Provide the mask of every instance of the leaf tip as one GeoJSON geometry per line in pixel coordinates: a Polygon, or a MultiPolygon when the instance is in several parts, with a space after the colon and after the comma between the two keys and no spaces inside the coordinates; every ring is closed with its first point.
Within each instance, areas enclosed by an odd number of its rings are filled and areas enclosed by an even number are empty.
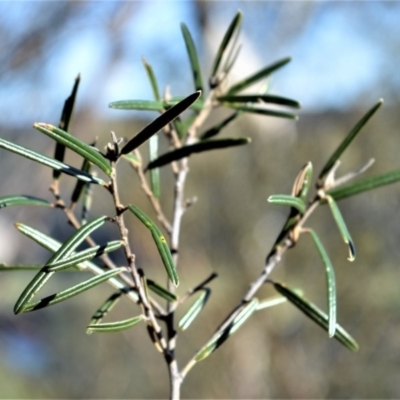
{"type": "Polygon", "coordinates": [[[348,260],[352,262],[355,260],[356,256],[356,252],[354,244],[351,240],[347,243],[349,247],[349,253],[348,260]]]}

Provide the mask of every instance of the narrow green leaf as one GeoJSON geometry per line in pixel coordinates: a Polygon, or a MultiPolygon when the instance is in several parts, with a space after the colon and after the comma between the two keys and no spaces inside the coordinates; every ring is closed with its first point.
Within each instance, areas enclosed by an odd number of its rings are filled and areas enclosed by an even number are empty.
{"type": "MultiPolygon", "coordinates": [[[[26,225],[25,224],[17,223],[16,226],[18,230],[29,238],[33,240],[41,246],[50,251],[54,253],[58,251],[61,247],[61,243],[42,232],[26,225]]],[[[85,261],[85,262],[77,264],[79,269],[85,269],[89,270],[97,275],[104,273],[104,269],[93,263],[89,261],[85,261]]],[[[125,291],[126,290],[125,283],[119,280],[117,276],[109,279],[109,283],[117,289],[125,291]]],[[[133,291],[129,291],[128,295],[134,302],[138,302],[138,297],[137,293],[133,291]]]]}
{"type": "Polygon", "coordinates": [[[260,302],[259,303],[257,307],[257,311],[267,308],[274,307],[274,306],[282,304],[286,302],[288,300],[284,297],[281,296],[277,297],[276,297],[264,300],[260,302]]]}
{"type": "Polygon", "coordinates": [[[254,95],[225,95],[217,97],[217,101],[218,100],[223,103],[227,102],[228,103],[268,103],[281,105],[296,108],[300,108],[300,103],[294,100],[279,96],[275,95],[260,95],[256,94],[254,95]]]}
{"type": "MultiPolygon", "coordinates": [[[[68,257],[79,245],[83,240],[104,223],[107,217],[103,216],[90,221],[91,222],[84,225],[73,234],[53,255],[46,264],[50,264],[68,257]]],[[[39,292],[54,273],[55,272],[49,272],[44,268],[36,274],[36,275],[24,290],[17,301],[14,308],[14,313],[19,314],[25,311],[28,306],[28,304],[35,295],[35,294],[39,292]]]]}
{"type": "Polygon", "coordinates": [[[0,138],[0,147],[29,159],[36,162],[49,167],[53,169],[61,171],[61,172],[75,177],[78,179],[88,182],[99,184],[104,186],[105,182],[101,179],[93,176],[71,166],[67,164],[63,163],[31,150],[0,138]]]}
{"type": "Polygon", "coordinates": [[[36,302],[28,304],[23,310],[23,312],[28,312],[43,308],[59,303],[84,292],[108,280],[112,277],[120,273],[126,269],[123,267],[107,271],[102,274],[89,279],[81,283],[62,291],[46,297],[36,302]]]}
{"type": "MultiPolygon", "coordinates": [[[[276,297],[270,298],[259,302],[257,307],[257,311],[267,308],[273,307],[284,303],[287,301],[287,297],[278,296],[276,297]]],[[[303,296],[303,291],[300,289],[294,289],[294,290],[299,296],[303,296]]]]}
{"type": "Polygon", "coordinates": [[[204,93],[203,82],[201,71],[196,48],[190,32],[185,24],[181,22],[181,28],[186,47],[188,54],[194,81],[195,90],[200,91],[204,93]]]}
{"type": "Polygon", "coordinates": [[[202,292],[198,298],[179,321],[179,328],[183,331],[187,329],[199,314],[204,308],[211,294],[211,289],[205,287],[200,289],[202,292]]]}
{"type": "MultiPolygon", "coordinates": [[[[295,291],[282,284],[275,282],[273,284],[276,290],[281,294],[286,297],[289,301],[303,312],[307,316],[315,322],[321,327],[328,332],[329,327],[328,316],[321,310],[315,305],[303,297],[298,295],[295,291]]],[[[359,347],[356,341],[338,324],[336,324],[336,329],[334,337],[343,345],[347,348],[352,351],[358,351],[359,347]]]]}
{"type": "Polygon", "coordinates": [[[212,339],[198,351],[195,357],[195,361],[200,361],[204,359],[214,352],[217,348],[221,346],[227,339],[241,327],[244,323],[256,310],[258,305],[258,299],[253,299],[242,309],[231,324],[221,332],[211,338],[212,339]]]}
{"type": "Polygon", "coordinates": [[[42,265],[14,265],[8,266],[4,264],[0,264],[0,271],[21,271],[26,271],[30,272],[40,270],[42,267],[42,265]]]}
{"type": "Polygon", "coordinates": [[[81,222],[82,225],[87,223],[90,209],[91,209],[92,200],[93,192],[92,185],[88,182],[84,187],[83,198],[81,222]]]}
{"type": "Polygon", "coordinates": [[[190,145],[182,147],[160,156],[160,157],[153,161],[149,163],[146,169],[150,169],[163,166],[170,163],[181,159],[187,157],[192,154],[207,151],[226,148],[238,146],[247,144],[251,142],[251,138],[228,138],[226,139],[219,139],[207,141],[203,141],[190,145]]]}
{"type": "MultiPolygon", "coordinates": [[[[69,125],[72,114],[79,85],[80,81],[80,75],[78,75],[75,80],[73,88],[71,93],[69,97],[65,101],[62,112],[59,127],[61,129],[68,132],[69,128],[69,125]]],[[[64,160],[65,150],[65,146],[57,141],[55,148],[54,158],[62,163],[64,160]]],[[[58,179],[60,175],[60,171],[53,170],[53,178],[58,179]]]]}
{"type": "Polygon", "coordinates": [[[377,104],[374,105],[358,122],[345,138],[340,144],[339,146],[329,159],[323,168],[320,174],[318,180],[322,181],[333,167],[335,163],[340,157],[355,138],[360,131],[369,120],[381,106],[383,103],[383,99],[380,99],[377,104]]]}
{"type": "Polygon", "coordinates": [[[238,112],[236,112],[213,127],[209,129],[200,136],[200,140],[203,140],[208,139],[217,135],[224,128],[231,122],[237,118],[241,113],[239,110],[238,112]]]}
{"type": "Polygon", "coordinates": [[[341,186],[327,191],[326,193],[336,200],[336,201],[362,193],[371,190],[400,181],[400,169],[397,169],[377,176],[360,179],[360,180],[354,183],[341,186]]]}
{"type": "Polygon", "coordinates": [[[125,154],[129,153],[138,147],[142,144],[186,110],[200,95],[200,92],[195,92],[187,97],[183,100],[177,104],[166,111],[152,122],[148,125],[127,143],[121,150],[121,154],[125,154]]]}
{"type": "Polygon", "coordinates": [[[198,115],[195,113],[190,114],[187,118],[183,120],[179,117],[173,121],[174,128],[175,128],[178,134],[178,137],[181,139],[185,137],[190,127],[198,115]]]}
{"type": "Polygon", "coordinates": [[[0,197],[0,209],[3,208],[11,206],[20,206],[25,205],[29,206],[33,206],[54,207],[51,203],[46,200],[31,196],[25,195],[8,195],[10,196],[6,196],[0,197]]]}
{"type": "Polygon", "coordinates": [[[226,50],[236,30],[240,28],[242,17],[242,13],[239,11],[234,18],[228,28],[224,36],[220,45],[213,64],[210,81],[213,82],[213,78],[216,76],[223,57],[226,50]]]}
{"type": "Polygon", "coordinates": [[[57,261],[51,263],[47,263],[45,267],[48,272],[54,272],[75,266],[86,261],[88,261],[100,256],[100,255],[114,251],[118,249],[122,246],[123,242],[119,240],[111,241],[102,246],[98,245],[79,252],[75,253],[70,256],[57,261]]]}
{"type": "Polygon", "coordinates": [[[142,211],[134,205],[129,205],[128,208],[150,231],[158,250],[169,278],[175,286],[178,286],[179,280],[177,273],[176,267],[173,261],[170,250],[166,241],[163,235],[159,229],[149,217],[142,211]]]}
{"type": "MultiPolygon", "coordinates": [[[[101,321],[112,309],[119,301],[120,300],[123,293],[127,293],[126,292],[121,290],[119,291],[114,293],[109,297],[107,299],[96,311],[92,317],[89,323],[89,327],[91,325],[95,325],[101,322],[101,321]]],[[[87,330],[88,334],[92,333],[87,330]]]]}
{"type": "Polygon", "coordinates": [[[147,63],[147,62],[142,56],[142,61],[144,66],[151,85],[154,97],[156,101],[160,101],[160,99],[161,99],[157,81],[155,76],[154,71],[151,65],[147,63]]]}
{"type": "Polygon", "coordinates": [[[268,202],[272,203],[272,204],[288,206],[292,207],[296,209],[301,213],[304,213],[305,211],[306,206],[303,200],[297,197],[296,197],[289,195],[272,195],[268,198],[268,202]]]}
{"type": "MultiPolygon", "coordinates": [[[[153,194],[155,198],[159,199],[160,197],[160,169],[156,168],[150,171],[150,177],[151,189],[153,194]]],[[[149,158],[150,162],[158,158],[158,135],[155,135],[150,138],[149,143],[149,158]]]]}
{"type": "Polygon", "coordinates": [[[331,211],[339,230],[344,241],[347,245],[349,249],[349,254],[348,261],[354,261],[356,255],[355,246],[344,220],[338,207],[332,196],[326,195],[326,199],[330,207],[331,211]]]}
{"type": "Polygon", "coordinates": [[[262,79],[267,77],[277,70],[281,68],[291,61],[290,57],[278,61],[266,67],[252,75],[235,84],[228,90],[228,94],[231,95],[240,91],[246,88],[262,79]]]}
{"type": "Polygon", "coordinates": [[[311,230],[305,231],[310,234],[324,264],[326,276],[327,294],[327,300],[329,319],[329,330],[328,328],[329,337],[333,337],[335,335],[336,323],[336,307],[336,283],[334,269],[329,257],[323,245],[315,231],[311,230]]]}
{"type": "Polygon", "coordinates": [[[285,112],[276,110],[274,110],[252,106],[243,105],[236,103],[230,103],[225,102],[223,105],[232,109],[239,110],[245,112],[253,113],[258,114],[269,116],[278,117],[297,120],[298,116],[292,113],[285,112]]]}
{"type": "Polygon", "coordinates": [[[152,280],[148,279],[146,281],[148,289],[149,289],[161,297],[170,302],[173,302],[177,300],[177,296],[173,293],[169,291],[162,286],[152,280]]]}
{"type": "Polygon", "coordinates": [[[135,166],[139,166],[141,165],[141,161],[136,155],[132,153],[130,153],[123,155],[122,158],[130,162],[135,166]]]}
{"type": "Polygon", "coordinates": [[[110,164],[107,159],[102,156],[97,150],[78,139],[66,132],[61,129],[49,124],[41,123],[35,123],[34,128],[45,134],[60,143],[64,145],[92,163],[97,166],[109,176],[112,171],[110,164]]]}
{"type": "MultiPolygon", "coordinates": [[[[200,96],[198,99],[191,104],[188,108],[188,109],[196,111],[200,111],[204,108],[205,104],[203,99],[200,96]]],[[[170,99],[166,101],[164,101],[164,105],[166,109],[167,108],[174,106],[186,98],[182,96],[175,96],[170,99]]]]}
{"type": "MultiPolygon", "coordinates": [[[[71,203],[77,203],[82,193],[85,186],[90,184],[85,182],[78,180],[75,185],[75,187],[71,196],[71,203]]],[[[81,170],[87,173],[90,173],[91,163],[86,159],[85,158],[82,164],[81,170]]]]}
{"type": "Polygon", "coordinates": [[[164,109],[164,105],[162,101],[137,100],[120,100],[122,101],[117,101],[109,103],[109,108],[127,110],[138,110],[157,111],[162,112],[164,109]]]}
{"type": "Polygon", "coordinates": [[[137,324],[145,319],[141,314],[140,316],[116,322],[108,323],[104,323],[87,326],[87,334],[94,333],[102,333],[117,332],[125,330],[130,328],[137,324]]]}

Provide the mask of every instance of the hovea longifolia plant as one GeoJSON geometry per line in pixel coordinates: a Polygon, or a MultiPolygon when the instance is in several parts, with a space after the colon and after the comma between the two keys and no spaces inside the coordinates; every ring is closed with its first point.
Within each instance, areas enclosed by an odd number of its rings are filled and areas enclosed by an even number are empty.
{"type": "Polygon", "coordinates": [[[186,330],[196,318],[204,318],[206,304],[212,294],[210,284],[218,276],[215,272],[191,288],[179,280],[179,271],[185,265],[179,265],[181,221],[191,203],[184,196],[190,158],[193,154],[250,144],[250,138],[223,136],[231,123],[245,114],[259,114],[274,117],[296,119],[296,114],[286,109],[298,109],[299,103],[295,100],[255,90],[253,85],[267,79],[289,62],[290,58],[280,60],[231,85],[226,82],[239,52],[238,39],[242,17],[240,11],[228,27],[217,52],[208,79],[204,79],[194,42],[186,24],[181,27],[193,77],[194,90],[188,89],[184,96],[172,97],[167,90],[162,97],[152,66],[143,60],[153,94],[154,100],[123,100],[110,103],[112,109],[158,111],[161,115],[134,136],[125,140],[111,133],[111,140],[105,149],[97,149],[92,137],[87,138],[88,144],[76,138],[69,128],[80,79],[79,75],[63,108],[59,127],[44,123],[35,123],[33,128],[55,140],[55,155],[51,157],[0,138],[0,147],[53,169],[53,178],[50,189],[54,199],[50,201],[26,195],[0,197],[0,207],[17,206],[46,207],[62,210],[65,220],[75,228],[75,233],[64,242],[24,223],[16,222],[16,228],[23,234],[51,252],[52,256],[41,266],[18,265],[12,266],[1,265],[1,271],[37,270],[36,274],[20,295],[14,307],[15,315],[51,306],[105,283],[115,287],[115,293],[101,303],[86,327],[88,334],[113,333],[132,328],[147,330],[150,339],[166,362],[170,378],[170,398],[179,399],[181,385],[189,371],[199,362],[207,358],[228,339],[256,312],[265,313],[265,309],[288,301],[324,329],[330,338],[334,338],[353,352],[358,350],[358,344],[338,322],[336,307],[336,284],[334,268],[319,236],[308,224],[309,218],[319,206],[328,206],[348,252],[348,261],[356,258],[355,245],[337,204],[339,200],[400,180],[400,170],[369,178],[359,178],[374,160],[369,161],[359,170],[337,178],[336,174],[343,153],[382,104],[382,99],[366,113],[344,139],[314,180],[312,162],[307,162],[295,178],[292,193],[271,195],[268,200],[273,205],[289,207],[287,219],[260,269],[259,277],[249,284],[249,288],[201,348],[183,365],[179,365],[175,355],[176,338],[180,331],[186,330]],[[326,273],[326,313],[309,301],[301,289],[274,280],[271,275],[287,250],[291,249],[303,235],[311,237],[326,273]],[[145,268],[138,268],[135,257],[137,250],[133,246],[125,220],[127,214],[132,214],[146,229],[145,233],[151,235],[168,283],[156,282],[148,276],[145,268]],[[157,220],[150,219],[148,210],[141,210],[135,203],[122,203],[120,198],[118,164],[129,163],[139,179],[140,185],[157,220]],[[48,281],[60,271],[90,271],[94,276],[60,292],[41,298],[40,293],[48,281]],[[104,193],[112,198],[114,209],[107,215],[89,217],[90,204],[98,199],[90,189],[97,184],[104,193]],[[171,169],[174,180],[173,187],[163,187],[162,196],[172,196],[173,210],[169,216],[165,211],[161,199],[160,168],[171,169]],[[131,318],[119,321],[112,320],[112,308],[124,296],[135,304],[131,318]],[[107,224],[116,224],[119,233],[113,241],[97,244],[91,237],[92,233],[107,224]],[[202,127],[217,106],[231,110],[231,114],[207,130],[202,127]],[[78,167],[63,162],[66,149],[82,156],[82,164],[78,167]],[[62,174],[70,175],[77,181],[70,195],[63,190],[62,174]],[[274,298],[259,298],[259,289],[264,285],[270,285],[278,292],[274,298]],[[160,155],[158,144],[161,135],[168,141],[170,150],[160,155]],[[122,248],[125,261],[115,264],[112,252],[122,248]],[[186,311],[178,322],[175,317],[176,312],[182,305],[186,311]],[[77,212],[77,203],[82,203],[82,213],[77,212]],[[87,245],[85,250],[77,250],[84,241],[87,245]]]}

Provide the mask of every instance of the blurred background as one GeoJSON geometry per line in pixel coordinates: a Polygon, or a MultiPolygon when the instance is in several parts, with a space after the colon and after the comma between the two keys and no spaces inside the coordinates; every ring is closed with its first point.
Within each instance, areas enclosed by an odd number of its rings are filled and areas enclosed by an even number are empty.
{"type": "MultiPolygon", "coordinates": [[[[158,114],[110,110],[107,103],[123,99],[153,99],[141,60],[142,55],[152,65],[163,89],[169,84],[173,95],[188,95],[194,88],[179,24],[184,21],[191,31],[202,60],[204,76],[208,75],[213,58],[224,32],[239,8],[244,14],[241,38],[242,50],[232,75],[232,82],[289,55],[294,61],[273,76],[270,92],[299,100],[302,105],[299,122],[259,116],[245,116],[232,125],[223,135],[252,137],[251,146],[192,157],[186,194],[200,199],[183,218],[179,294],[217,270],[219,278],[212,283],[213,294],[205,311],[178,340],[178,359],[182,366],[209,337],[217,325],[236,304],[263,267],[264,259],[285,220],[287,209],[270,206],[266,199],[274,193],[289,193],[297,172],[309,160],[317,172],[358,119],[381,97],[386,102],[343,158],[340,174],[359,167],[373,157],[377,160],[369,176],[399,168],[399,99],[400,3],[394,2],[151,1],[113,2],[60,1],[52,2],[1,2],[0,7],[0,136],[52,156],[54,144],[31,127],[34,121],[58,124],[62,106],[79,72],[81,80],[71,133],[88,142],[97,136],[102,147],[113,129],[119,136],[130,137],[158,114]]],[[[360,351],[353,355],[289,304],[259,312],[212,356],[195,366],[182,387],[182,398],[400,398],[400,339],[399,285],[400,238],[399,184],[339,202],[359,254],[352,265],[328,209],[320,209],[309,223],[321,236],[336,268],[339,322],[359,341],[360,351]]],[[[167,368],[142,327],[111,335],[86,335],[85,328],[93,313],[112,291],[107,284],[48,309],[16,317],[11,312],[18,296],[34,275],[4,272],[0,274],[0,398],[165,398],[168,392],[167,368]]],[[[18,233],[12,224],[17,220],[33,226],[63,240],[73,233],[61,213],[45,209],[8,208],[0,212],[0,261],[10,264],[40,264],[48,260],[49,254],[18,233]]],[[[325,308],[324,267],[310,239],[303,236],[275,271],[272,277],[304,290],[307,297],[325,308]]],[[[52,199],[48,191],[52,171],[0,150],[0,196],[21,193],[52,199]]],[[[139,264],[157,281],[166,279],[153,242],[132,217],[129,224],[139,264]]],[[[134,171],[127,167],[121,170],[124,200],[137,204],[154,217],[139,187],[134,171]]],[[[64,274],[52,278],[47,292],[52,293],[82,280],[82,274],[64,274]]],[[[168,216],[171,212],[170,171],[163,168],[162,201],[168,216]]],[[[92,217],[111,210],[109,198],[96,190],[97,201],[92,210],[92,217]]],[[[122,319],[134,315],[129,303],[122,302],[109,319],[122,319]]],[[[116,238],[114,229],[103,229],[94,237],[100,241],[116,238]]],[[[75,181],[63,176],[62,196],[67,199],[75,181]]],[[[260,298],[275,295],[267,286],[260,292],[260,298]]],[[[69,153],[66,160],[79,167],[81,161],[69,153]]],[[[208,125],[222,117],[216,112],[208,125]]]]}

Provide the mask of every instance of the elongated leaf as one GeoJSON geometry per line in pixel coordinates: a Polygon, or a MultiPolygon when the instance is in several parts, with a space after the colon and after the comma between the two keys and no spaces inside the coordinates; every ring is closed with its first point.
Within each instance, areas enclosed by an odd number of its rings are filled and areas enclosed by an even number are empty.
{"type": "Polygon", "coordinates": [[[323,262],[325,269],[326,276],[327,294],[327,300],[329,319],[329,326],[328,331],[329,337],[333,337],[335,335],[336,325],[336,283],[334,269],[329,257],[323,245],[315,231],[311,230],[307,231],[311,236],[323,262]]]}
{"type": "Polygon", "coordinates": [[[42,265],[15,265],[7,266],[9,265],[0,264],[0,271],[15,271],[26,272],[26,271],[30,272],[40,270],[42,267],[42,265]]]}
{"type": "Polygon", "coordinates": [[[281,68],[291,61],[290,57],[278,61],[266,67],[252,75],[235,84],[228,90],[228,94],[231,95],[240,91],[246,88],[262,79],[267,77],[277,70],[281,68]]]}
{"type": "Polygon", "coordinates": [[[105,172],[109,176],[112,171],[110,164],[107,159],[102,156],[97,150],[78,139],[66,132],[61,129],[49,124],[41,123],[35,123],[34,127],[41,132],[67,147],[91,162],[105,172]]]}
{"type": "Polygon", "coordinates": [[[82,225],[87,223],[89,215],[89,212],[91,208],[93,192],[91,183],[87,183],[84,187],[83,196],[82,206],[82,210],[81,223],[82,225]]]}
{"type": "MultiPolygon", "coordinates": [[[[315,305],[307,300],[303,297],[298,295],[295,291],[282,284],[274,282],[274,286],[277,291],[284,296],[294,305],[298,308],[307,316],[315,322],[325,330],[328,331],[329,327],[328,316],[321,310],[315,305]]],[[[347,348],[352,351],[358,351],[359,347],[356,341],[337,323],[334,337],[342,344],[347,348]]]]}
{"type": "Polygon", "coordinates": [[[152,67],[143,57],[142,60],[144,66],[151,85],[154,97],[156,101],[160,101],[160,99],[161,99],[157,81],[152,67]]]}
{"type": "Polygon", "coordinates": [[[164,109],[164,105],[162,101],[137,100],[120,100],[122,101],[117,101],[109,103],[109,108],[127,110],[138,110],[157,111],[162,112],[164,109]]]}
{"type": "Polygon", "coordinates": [[[143,315],[136,317],[116,322],[108,323],[103,323],[92,325],[87,326],[87,334],[94,333],[102,333],[117,332],[125,330],[130,328],[134,326],[145,319],[143,315]]]}
{"type": "Polygon", "coordinates": [[[162,286],[152,280],[148,279],[146,281],[148,289],[149,289],[161,297],[170,302],[175,302],[178,298],[175,294],[169,291],[162,286]]]}
{"type": "Polygon", "coordinates": [[[216,135],[231,122],[237,118],[241,113],[239,110],[238,112],[236,112],[213,127],[209,129],[200,136],[200,139],[203,140],[208,139],[216,135]]]}
{"type": "Polygon", "coordinates": [[[188,54],[194,81],[195,90],[199,91],[204,92],[202,76],[196,48],[190,32],[185,24],[181,22],[181,28],[186,47],[188,54]]]}
{"type": "Polygon", "coordinates": [[[244,323],[256,310],[258,305],[258,299],[254,299],[246,305],[239,313],[231,324],[227,328],[220,332],[215,336],[204,346],[197,353],[195,359],[196,361],[200,361],[204,359],[214,352],[217,348],[221,346],[227,339],[241,327],[244,323]]]}
{"type": "Polygon", "coordinates": [[[183,121],[180,117],[176,118],[173,122],[173,125],[178,134],[178,137],[181,139],[185,137],[188,131],[188,130],[194,121],[196,119],[197,115],[196,113],[193,113],[187,117],[183,121]]]}
{"type": "MultiPolygon", "coordinates": [[[[203,99],[200,96],[198,99],[191,104],[188,108],[188,109],[196,111],[200,111],[204,108],[205,104],[203,99]]],[[[185,97],[179,96],[175,96],[170,99],[166,101],[164,101],[164,105],[168,108],[177,104],[183,100],[185,99],[185,97]]]]}
{"type": "MultiPolygon", "coordinates": [[[[79,199],[82,193],[85,186],[89,184],[79,180],[76,183],[75,187],[71,196],[71,202],[74,203],[78,202],[79,199]]],[[[90,173],[91,163],[86,159],[85,158],[82,164],[81,170],[87,173],[90,173]]]]}
{"type": "MultiPolygon", "coordinates": [[[[93,220],[90,222],[84,225],[73,234],[52,256],[46,264],[50,264],[68,257],[79,245],[88,236],[95,230],[104,224],[107,217],[103,216],[93,220]]],[[[14,308],[14,313],[19,314],[25,311],[28,304],[35,295],[35,294],[39,292],[54,273],[55,272],[49,272],[44,268],[36,274],[36,275],[24,290],[17,301],[14,308]]]]}
{"type": "Polygon", "coordinates": [[[187,97],[183,100],[177,104],[166,111],[152,122],[148,125],[126,144],[121,150],[121,154],[125,154],[129,153],[138,147],[146,141],[152,136],[177,117],[183,112],[200,96],[200,92],[195,92],[187,97]]]}
{"type": "Polygon", "coordinates": [[[211,293],[211,289],[204,287],[200,296],[198,298],[184,315],[179,322],[179,328],[183,331],[187,329],[199,314],[204,308],[209,298],[211,293]]]}
{"type": "Polygon", "coordinates": [[[62,291],[52,295],[46,297],[36,302],[28,304],[23,310],[23,312],[28,312],[43,308],[59,303],[84,292],[108,280],[112,277],[120,273],[126,269],[123,266],[122,268],[118,268],[105,272],[102,274],[89,279],[81,283],[62,291]]]}
{"type": "Polygon", "coordinates": [[[304,202],[306,202],[308,193],[312,183],[313,167],[311,162],[308,162],[301,170],[296,179],[294,183],[292,191],[292,195],[299,198],[304,202]]]}
{"type": "Polygon", "coordinates": [[[192,154],[207,151],[226,148],[238,146],[247,144],[251,142],[251,138],[229,138],[225,139],[221,139],[206,141],[199,142],[192,145],[185,146],[172,151],[161,156],[155,160],[149,163],[146,169],[150,169],[163,166],[177,160],[187,157],[192,154]]]}
{"type": "Polygon", "coordinates": [[[288,206],[292,207],[296,209],[301,213],[304,213],[306,206],[303,200],[299,198],[289,195],[272,195],[268,198],[268,202],[272,203],[272,204],[288,206]]]}
{"type": "Polygon", "coordinates": [[[257,311],[267,308],[274,307],[274,306],[282,304],[286,302],[288,300],[284,297],[281,296],[277,297],[276,297],[260,301],[257,307],[257,311]]]}
{"type": "Polygon", "coordinates": [[[35,206],[52,207],[53,205],[46,200],[31,196],[25,195],[8,195],[10,196],[6,196],[0,197],[0,209],[3,208],[11,206],[26,206],[24,205],[31,206],[35,206]]]}
{"type": "MultiPolygon", "coordinates": [[[[70,95],[65,101],[62,112],[59,127],[61,129],[68,132],[69,128],[69,125],[73,110],[75,102],[76,96],[80,81],[80,75],[78,75],[75,80],[74,86],[70,95]]],[[[57,142],[55,148],[54,158],[59,161],[64,162],[65,147],[62,143],[57,142]]],[[[60,175],[60,172],[56,170],[53,170],[53,178],[58,179],[60,175]]]]}
{"type": "Polygon", "coordinates": [[[227,102],[228,103],[268,103],[281,105],[296,108],[300,108],[300,103],[294,100],[279,96],[275,95],[260,95],[256,94],[254,95],[226,95],[217,97],[217,101],[218,100],[223,103],[227,102]]]}
{"type": "Polygon", "coordinates": [[[232,109],[239,110],[243,112],[246,112],[258,114],[269,116],[278,117],[297,120],[298,116],[292,113],[285,112],[277,110],[273,110],[259,107],[243,105],[236,103],[230,103],[225,102],[223,105],[232,109]]]}
{"type": "MultiPolygon", "coordinates": [[[[150,171],[150,177],[151,189],[153,194],[155,198],[159,199],[160,197],[160,172],[158,168],[156,168],[150,171]]],[[[149,158],[150,162],[158,158],[158,135],[155,135],[150,138],[149,143],[149,158]]]]}
{"type": "MultiPolygon", "coordinates": [[[[54,253],[58,251],[61,247],[61,243],[42,232],[26,225],[25,224],[17,223],[16,226],[19,231],[46,249],[54,253]]],[[[104,273],[104,269],[93,263],[89,261],[86,261],[77,265],[79,269],[85,269],[89,270],[97,275],[104,273]]],[[[111,277],[109,283],[117,289],[124,291],[126,290],[125,284],[116,277],[111,277]]],[[[136,302],[138,301],[138,297],[137,293],[133,291],[129,291],[126,295],[136,302]]]]}
{"type": "Polygon", "coordinates": [[[51,263],[47,263],[45,267],[48,272],[53,272],[68,268],[90,260],[103,254],[108,253],[114,251],[118,249],[122,246],[123,242],[119,240],[111,241],[104,245],[100,246],[100,245],[75,253],[70,256],[57,261],[51,263]]]}
{"type": "Polygon", "coordinates": [[[381,106],[383,103],[383,99],[380,99],[377,104],[376,104],[363,116],[349,133],[329,159],[323,168],[319,176],[319,180],[322,181],[333,167],[335,163],[340,157],[355,138],[360,131],[369,120],[381,106]]]}
{"type": "Polygon", "coordinates": [[[239,11],[234,18],[228,28],[224,36],[220,45],[213,64],[211,75],[211,83],[213,83],[213,79],[217,74],[220,65],[225,52],[231,40],[234,35],[236,30],[240,28],[242,17],[242,13],[239,11]]]}
{"type": "Polygon", "coordinates": [[[131,153],[130,153],[122,156],[122,158],[130,162],[134,165],[136,166],[140,166],[141,165],[141,161],[135,154],[131,153]]]}
{"type": "Polygon", "coordinates": [[[93,176],[71,166],[67,164],[63,163],[31,150],[0,138],[0,147],[29,159],[36,162],[49,167],[53,169],[61,171],[61,172],[75,177],[86,182],[90,182],[102,185],[105,185],[105,182],[99,178],[93,176]]]}
{"type": "MultiPolygon", "coordinates": [[[[114,293],[109,297],[107,299],[96,311],[92,317],[89,323],[89,327],[91,325],[95,325],[101,322],[101,321],[112,309],[119,301],[124,291],[121,290],[115,293],[114,293]]],[[[92,333],[87,330],[88,334],[92,333]]]]}
{"type": "Polygon", "coordinates": [[[129,205],[128,208],[150,231],[158,250],[169,278],[175,286],[178,286],[179,282],[177,271],[172,258],[170,250],[166,241],[163,235],[159,229],[149,217],[142,211],[134,205],[129,205]]]}
{"type": "Polygon", "coordinates": [[[341,186],[327,191],[326,193],[336,200],[340,200],[349,197],[371,190],[400,181],[400,169],[393,171],[376,176],[362,179],[354,183],[341,186]]]}
{"type": "Polygon", "coordinates": [[[356,256],[356,252],[354,243],[348,230],[344,220],[338,207],[335,201],[331,196],[327,195],[326,198],[330,207],[331,211],[339,230],[344,241],[347,245],[349,250],[349,254],[348,261],[354,261],[356,256]]]}

